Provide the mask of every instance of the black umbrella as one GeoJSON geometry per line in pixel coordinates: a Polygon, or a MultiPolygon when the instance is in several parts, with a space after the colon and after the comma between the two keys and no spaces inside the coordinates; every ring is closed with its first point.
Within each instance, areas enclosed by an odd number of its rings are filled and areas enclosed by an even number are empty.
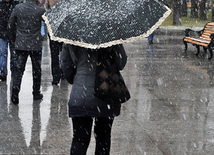
{"type": "Polygon", "coordinates": [[[146,37],[156,29],[165,19],[171,12],[169,8],[164,5],[156,0],[61,0],[51,9],[46,12],[43,17],[47,25],[50,36],[52,40],[61,41],[66,43],[94,49],[98,48],[105,47],[132,41],[146,37]]]}

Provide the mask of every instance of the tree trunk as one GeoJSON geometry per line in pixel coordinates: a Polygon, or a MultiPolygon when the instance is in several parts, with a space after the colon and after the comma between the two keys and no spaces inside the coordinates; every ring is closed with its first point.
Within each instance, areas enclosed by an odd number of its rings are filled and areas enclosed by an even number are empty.
{"type": "Polygon", "coordinates": [[[187,0],[182,0],[181,9],[181,16],[187,17],[187,0]]]}
{"type": "Polygon", "coordinates": [[[207,20],[206,11],[206,5],[205,7],[206,3],[207,0],[201,0],[199,4],[199,15],[200,13],[199,19],[202,20],[207,20]]]}
{"type": "Polygon", "coordinates": [[[181,25],[181,4],[182,0],[173,0],[173,25],[181,25]]]}
{"type": "Polygon", "coordinates": [[[160,2],[169,7],[170,7],[169,4],[168,0],[157,0],[160,2]]]}
{"type": "Polygon", "coordinates": [[[211,1],[212,14],[212,19],[211,19],[213,23],[214,21],[214,0],[211,1]]]}
{"type": "Polygon", "coordinates": [[[191,0],[191,16],[189,17],[194,18],[198,18],[198,4],[197,6],[198,0],[191,0]]]}

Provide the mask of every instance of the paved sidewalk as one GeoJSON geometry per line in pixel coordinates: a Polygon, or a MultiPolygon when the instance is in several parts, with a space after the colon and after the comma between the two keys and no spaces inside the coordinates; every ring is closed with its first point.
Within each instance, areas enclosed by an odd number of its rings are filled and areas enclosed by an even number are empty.
{"type": "MultiPolygon", "coordinates": [[[[154,41],[154,45],[148,45],[146,38],[139,41],[124,45],[128,55],[128,62],[122,73],[132,96],[131,100],[123,104],[120,116],[116,118],[113,125],[111,155],[213,155],[214,151],[214,92],[213,75],[214,67],[213,60],[209,61],[201,55],[197,58],[194,54],[194,47],[189,47],[187,54],[182,53],[183,45],[182,41],[183,35],[172,36],[166,35],[155,35],[154,41]]],[[[32,67],[29,58],[23,79],[22,88],[20,94],[20,105],[13,105],[10,101],[11,82],[9,75],[7,83],[1,81],[0,86],[0,154],[14,154],[18,155],[23,154],[29,155],[33,154],[37,155],[41,154],[68,155],[70,147],[72,135],[72,126],[67,111],[67,104],[71,87],[66,81],[62,80],[59,86],[51,86],[52,78],[50,74],[50,53],[48,47],[48,42],[44,42],[42,66],[42,92],[45,98],[41,101],[33,101],[32,94],[32,67]]],[[[88,151],[88,155],[94,155],[95,139],[92,137],[90,146],[88,151]]]]}
{"type": "Polygon", "coordinates": [[[189,26],[162,26],[158,28],[155,32],[156,35],[161,35],[176,36],[185,36],[185,31],[184,33],[185,29],[187,29],[188,28],[193,30],[198,31],[203,29],[203,27],[199,27],[191,26],[193,27],[189,26]]]}

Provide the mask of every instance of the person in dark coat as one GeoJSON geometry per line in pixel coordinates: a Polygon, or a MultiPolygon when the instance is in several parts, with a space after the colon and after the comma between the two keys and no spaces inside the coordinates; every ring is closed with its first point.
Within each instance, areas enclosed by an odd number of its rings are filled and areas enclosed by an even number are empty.
{"type": "Polygon", "coordinates": [[[50,39],[50,44],[51,60],[51,71],[53,80],[52,81],[52,85],[58,85],[60,81],[61,78],[63,78],[62,74],[62,70],[60,66],[60,57],[59,59],[60,52],[62,48],[62,43],[57,41],[51,40],[50,39]]]}
{"type": "MultiPolygon", "coordinates": [[[[109,155],[110,150],[111,136],[111,130],[114,118],[120,114],[121,104],[116,104],[112,105],[105,102],[94,96],[95,75],[96,71],[97,53],[98,52],[105,49],[93,50],[71,45],[63,45],[63,50],[67,50],[74,56],[73,59],[76,60],[76,65],[77,71],[75,75],[68,105],[69,105],[69,115],[72,119],[73,127],[73,136],[71,148],[70,153],[72,155],[86,155],[87,150],[91,137],[92,124],[94,118],[95,124],[94,128],[96,143],[96,147],[95,154],[109,155]]],[[[119,70],[121,70],[124,68],[127,61],[127,56],[124,49],[122,45],[116,45],[111,47],[107,48],[105,52],[115,52],[115,57],[114,59],[119,70]]]]}
{"type": "Polygon", "coordinates": [[[152,32],[148,37],[148,42],[149,44],[153,44],[154,32],[152,32]]]}
{"type": "Polygon", "coordinates": [[[45,0],[45,4],[44,4],[46,9],[50,9],[52,7],[58,2],[61,0],[45,0]]]}
{"type": "Polygon", "coordinates": [[[9,0],[0,0],[0,80],[2,81],[6,81],[7,77],[7,64],[8,48],[8,44],[10,45],[11,57],[11,73],[13,70],[14,65],[12,60],[14,51],[14,49],[11,43],[9,43],[7,30],[7,26],[10,15],[14,7],[18,2],[19,1],[9,0]]]}
{"type": "Polygon", "coordinates": [[[19,103],[19,99],[18,95],[20,91],[20,89],[22,78],[25,68],[26,62],[29,55],[31,57],[33,77],[33,98],[34,100],[38,100],[43,98],[43,96],[40,91],[41,79],[41,65],[42,49],[42,45],[41,26],[42,16],[45,12],[45,9],[39,6],[38,5],[38,0],[28,0],[24,3],[16,5],[10,17],[8,24],[8,29],[10,33],[9,36],[11,40],[11,42],[14,42],[17,56],[17,68],[14,72],[14,76],[13,80],[11,100],[14,104],[18,104],[19,103]]]}
{"type": "MultiPolygon", "coordinates": [[[[59,84],[61,78],[63,78],[62,75],[62,71],[60,65],[60,57],[59,59],[60,52],[62,48],[62,43],[57,41],[51,40],[50,39],[50,44],[51,60],[51,65],[52,79],[53,77],[52,84],[54,85],[58,85],[58,82],[59,84]]],[[[55,4],[59,2],[59,0],[46,0],[44,5],[47,10],[52,8],[55,4]]]]}
{"type": "MultiPolygon", "coordinates": [[[[41,27],[41,31],[42,39],[45,40],[47,39],[47,27],[44,21],[42,21],[41,27]]],[[[41,5],[41,7],[44,7],[45,1],[46,0],[40,0],[40,2],[41,2],[39,6],[41,5]]]]}

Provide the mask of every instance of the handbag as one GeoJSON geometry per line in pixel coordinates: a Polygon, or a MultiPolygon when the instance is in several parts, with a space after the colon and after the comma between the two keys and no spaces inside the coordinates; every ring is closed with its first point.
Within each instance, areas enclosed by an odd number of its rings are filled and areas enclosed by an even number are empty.
{"type": "Polygon", "coordinates": [[[62,68],[63,75],[69,84],[73,84],[74,77],[76,74],[76,70],[77,70],[76,65],[76,61],[75,57],[76,59],[74,52],[75,54],[75,51],[71,51],[75,49],[75,47],[70,45],[64,44],[63,44],[61,56],[61,70],[62,68]]]}
{"type": "Polygon", "coordinates": [[[113,54],[115,52],[111,52],[99,50],[97,52],[97,57],[96,70],[95,79],[94,94],[95,96],[109,104],[116,104],[123,103],[129,100],[130,98],[130,94],[127,88],[122,76],[115,63],[114,62],[114,56],[117,56],[113,54]]]}

